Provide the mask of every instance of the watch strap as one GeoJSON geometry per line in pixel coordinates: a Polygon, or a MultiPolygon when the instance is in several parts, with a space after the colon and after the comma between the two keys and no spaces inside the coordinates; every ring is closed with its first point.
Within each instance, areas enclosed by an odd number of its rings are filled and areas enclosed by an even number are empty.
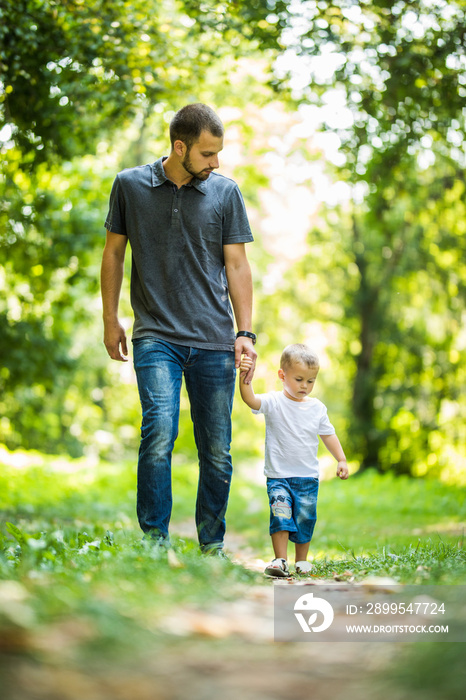
{"type": "Polygon", "coordinates": [[[238,331],[236,334],[236,338],[241,337],[247,337],[251,339],[254,345],[256,342],[257,337],[254,333],[247,331],[238,331]]]}

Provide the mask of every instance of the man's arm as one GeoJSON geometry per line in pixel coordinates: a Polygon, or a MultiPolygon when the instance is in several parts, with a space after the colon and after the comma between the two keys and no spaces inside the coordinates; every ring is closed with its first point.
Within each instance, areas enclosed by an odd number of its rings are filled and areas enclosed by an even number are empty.
{"type": "Polygon", "coordinates": [[[336,434],[330,435],[320,435],[321,439],[328,450],[337,461],[338,462],[336,475],[343,479],[347,479],[349,474],[346,457],[340,442],[336,434]]]}
{"type": "MultiPolygon", "coordinates": [[[[230,244],[223,246],[225,269],[229,288],[229,292],[234,312],[238,331],[252,331],[252,306],[253,290],[251,270],[248,262],[244,243],[230,244]]],[[[240,336],[235,343],[235,366],[239,368],[242,354],[246,354],[252,361],[252,365],[243,381],[249,383],[253,377],[257,354],[250,338],[240,336]]]]}
{"type": "Polygon", "coordinates": [[[103,305],[104,339],[104,343],[108,353],[111,358],[118,361],[127,361],[128,350],[125,331],[118,319],[118,307],[124,272],[124,263],[127,240],[126,236],[107,231],[107,237],[102,259],[101,274],[101,293],[103,305]]]}

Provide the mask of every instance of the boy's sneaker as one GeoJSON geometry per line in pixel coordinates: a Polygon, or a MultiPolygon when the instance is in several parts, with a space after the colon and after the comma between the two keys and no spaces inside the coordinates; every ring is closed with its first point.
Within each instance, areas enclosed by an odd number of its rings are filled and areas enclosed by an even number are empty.
{"type": "Polygon", "coordinates": [[[312,568],[313,568],[311,563],[307,561],[298,561],[295,565],[295,570],[297,574],[307,574],[311,572],[312,568]]]}
{"type": "Polygon", "coordinates": [[[288,565],[286,560],[282,558],[276,558],[270,562],[267,566],[264,571],[264,575],[268,577],[289,577],[290,573],[289,572],[288,565]]]}

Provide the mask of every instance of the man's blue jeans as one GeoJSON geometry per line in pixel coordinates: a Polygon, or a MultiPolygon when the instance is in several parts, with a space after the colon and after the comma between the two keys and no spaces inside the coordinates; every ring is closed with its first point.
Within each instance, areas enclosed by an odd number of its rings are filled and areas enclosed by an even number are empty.
{"type": "Polygon", "coordinates": [[[230,453],[231,435],[231,418],[236,374],[234,352],[196,349],[147,337],[133,340],[134,362],[142,410],[141,440],[138,465],[137,513],[141,529],[152,536],[167,538],[172,506],[171,457],[178,431],[181,387],[183,374],[189,397],[200,468],[196,508],[196,525],[201,549],[222,548],[225,531],[225,518],[231,481],[232,465],[230,453]]]}

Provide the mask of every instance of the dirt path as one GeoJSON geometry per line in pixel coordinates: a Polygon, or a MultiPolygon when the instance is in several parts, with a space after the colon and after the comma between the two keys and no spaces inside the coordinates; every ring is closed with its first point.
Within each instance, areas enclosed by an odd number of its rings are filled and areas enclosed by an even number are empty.
{"type": "Polygon", "coordinates": [[[383,675],[397,651],[395,644],[334,643],[277,643],[273,641],[273,582],[244,589],[235,601],[214,603],[207,609],[185,608],[161,620],[152,645],[143,655],[110,661],[99,657],[97,649],[94,662],[79,663],[79,659],[44,653],[42,659],[13,656],[3,664],[3,677],[0,681],[2,700],[187,700],[239,700],[336,700],[384,698],[383,675]]]}
{"type": "Polygon", "coordinates": [[[230,638],[219,644],[211,644],[198,637],[174,644],[170,642],[151,657],[134,663],[102,664],[85,668],[77,665],[46,663],[38,664],[25,659],[12,661],[2,679],[2,700],[186,700],[209,700],[215,698],[226,700],[304,700],[336,700],[385,698],[380,674],[388,662],[386,650],[366,648],[341,648],[340,644],[324,650],[304,645],[273,646],[259,643],[252,644],[239,643],[230,638]]]}
{"type": "Polygon", "coordinates": [[[163,619],[150,647],[144,655],[110,661],[97,658],[90,664],[58,655],[45,653],[41,661],[23,656],[12,657],[3,665],[2,700],[186,700],[208,700],[220,698],[224,700],[333,700],[395,698],[391,693],[386,695],[382,678],[397,652],[397,644],[335,643],[274,643],[273,638],[273,584],[243,590],[243,595],[230,603],[214,604],[207,610],[184,609],[163,619]]]}

